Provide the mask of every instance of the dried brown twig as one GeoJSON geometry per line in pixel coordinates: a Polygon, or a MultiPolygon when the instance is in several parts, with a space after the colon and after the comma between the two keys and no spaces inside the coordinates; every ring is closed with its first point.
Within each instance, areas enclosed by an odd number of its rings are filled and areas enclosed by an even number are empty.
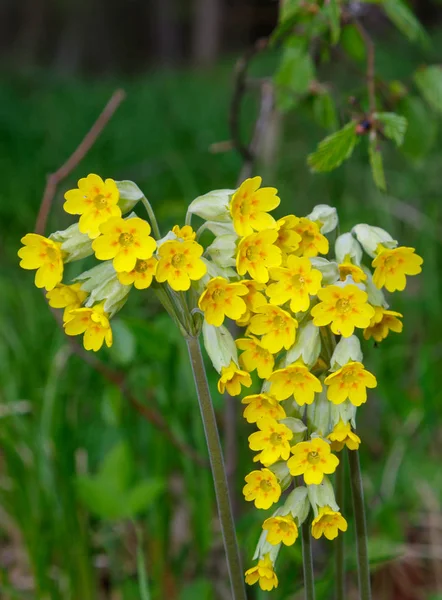
{"type": "MultiPolygon", "coordinates": [[[[169,440],[173,446],[200,466],[208,467],[208,462],[195,450],[185,442],[177,438],[168,425],[161,413],[155,408],[141,403],[127,386],[126,373],[111,368],[95,356],[85,351],[75,339],[69,338],[70,345],[74,354],[78,356],[86,363],[105,378],[109,382],[118,387],[123,396],[127,398],[132,406],[143,418],[149,422],[169,440]]],[[[113,94],[101,113],[83,139],[65,163],[56,171],[48,175],[35,226],[35,232],[42,235],[45,230],[47,221],[58,186],[78,165],[92,147],[125,97],[125,92],[119,88],[113,94]]],[[[63,324],[57,312],[51,310],[58,324],[63,328],[63,324]]]]}

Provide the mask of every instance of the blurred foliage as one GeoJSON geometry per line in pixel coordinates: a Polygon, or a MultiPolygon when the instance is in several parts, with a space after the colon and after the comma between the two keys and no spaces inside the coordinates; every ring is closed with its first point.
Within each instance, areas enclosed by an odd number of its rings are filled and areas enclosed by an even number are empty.
{"type": "MultiPolygon", "coordinates": [[[[225,64],[210,73],[186,72],[159,73],[124,82],[62,79],[45,72],[1,76],[0,91],[0,217],[2,224],[0,286],[0,596],[5,599],[22,598],[88,600],[111,597],[129,600],[140,598],[140,572],[145,571],[152,599],[205,600],[226,596],[226,574],[209,472],[172,446],[162,433],[136,413],[122,393],[73,354],[28,273],[20,272],[16,255],[20,237],[34,226],[46,174],[55,170],[77,145],[118,83],[129,95],[81,166],[60,186],[48,230],[65,228],[71,220],[61,209],[63,193],[87,172],[136,181],[155,207],[163,231],[183,220],[186,204],[209,189],[234,187],[241,161],[234,153],[212,154],[211,144],[228,139],[227,119],[232,64],[225,64]]],[[[439,447],[442,392],[440,386],[442,316],[440,308],[441,287],[440,117],[426,108],[437,96],[428,92],[426,79],[439,84],[437,70],[416,71],[423,58],[435,59],[430,50],[411,49],[394,37],[377,45],[377,65],[383,77],[416,80],[417,90],[406,96],[399,94],[397,113],[406,117],[409,125],[399,154],[393,144],[381,141],[389,193],[381,194],[374,184],[362,143],[338,171],[314,176],[306,165],[306,158],[324,134],[323,126],[332,130],[352,111],[343,101],[348,96],[361,97],[364,84],[343,65],[327,63],[323,68],[328,78],[342,85],[341,104],[336,104],[331,87],[303,99],[284,118],[277,156],[259,168],[267,183],[279,187],[283,213],[307,214],[315,203],[329,202],[338,208],[343,231],[360,221],[382,226],[403,243],[415,247],[425,260],[424,271],[391,306],[404,314],[404,334],[387,338],[380,352],[372,343],[366,343],[367,367],[377,375],[379,386],[359,414],[358,432],[361,436],[374,576],[400,561],[413,544],[430,549],[428,515],[442,495],[439,447]]],[[[159,408],[174,435],[206,457],[203,433],[184,343],[148,291],[132,295],[115,329],[115,347],[100,354],[109,365],[127,370],[127,384],[140,402],[159,408]]],[[[239,460],[235,475],[239,539],[247,562],[254,551],[259,522],[242,498],[243,477],[251,465],[245,441],[251,426],[238,422],[239,460]]],[[[280,586],[272,597],[293,600],[301,588],[300,546],[288,548],[278,566],[280,586]]],[[[331,599],[330,545],[317,543],[318,600],[331,599]]],[[[311,78],[311,66],[300,48],[288,46],[278,76],[302,68],[304,87],[311,78]]],[[[280,58],[276,50],[256,62],[256,75],[268,74],[280,58]]],[[[244,113],[244,131],[250,131],[258,103],[251,97],[244,113]]],[[[359,61],[364,60],[354,29],[347,37],[343,37],[359,61]]],[[[209,369],[214,402],[222,424],[223,401],[216,391],[215,374],[209,369]]],[[[390,122],[391,136],[396,141],[402,130],[390,122]]],[[[378,600],[400,598],[380,589],[378,600]]],[[[261,600],[270,596],[253,589],[249,596],[261,600]]],[[[356,568],[352,554],[347,563],[352,579],[356,568]]],[[[84,265],[75,264],[71,274],[76,274],[84,265]]],[[[334,36],[339,34],[331,11],[334,36]]]]}

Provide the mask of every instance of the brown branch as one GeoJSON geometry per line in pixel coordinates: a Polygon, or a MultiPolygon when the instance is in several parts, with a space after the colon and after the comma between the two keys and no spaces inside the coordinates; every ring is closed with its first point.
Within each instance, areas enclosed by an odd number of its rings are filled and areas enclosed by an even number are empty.
{"type": "Polygon", "coordinates": [[[95,122],[72,154],[67,160],[56,172],[52,173],[47,176],[47,181],[35,226],[35,232],[41,235],[44,233],[49,213],[59,184],[69,175],[85,156],[94,144],[121,103],[125,97],[125,93],[122,89],[117,89],[112,96],[95,122]]]}
{"type": "Polygon", "coordinates": [[[376,111],[376,90],[375,67],[375,44],[365,28],[358,19],[354,19],[354,24],[361,36],[365,45],[367,54],[367,70],[366,74],[367,88],[369,100],[369,107],[371,118],[376,111]]]}

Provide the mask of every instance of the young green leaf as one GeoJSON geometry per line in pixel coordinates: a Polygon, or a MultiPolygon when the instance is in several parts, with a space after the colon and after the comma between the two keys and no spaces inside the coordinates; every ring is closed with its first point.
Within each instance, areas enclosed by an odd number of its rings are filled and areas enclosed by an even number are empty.
{"type": "Polygon", "coordinates": [[[429,110],[423,100],[417,96],[408,96],[403,98],[398,106],[398,110],[407,118],[408,126],[403,145],[401,147],[401,152],[410,159],[416,161],[421,161],[433,147],[438,135],[438,120],[433,112],[429,110]]]}
{"type": "Polygon", "coordinates": [[[313,100],[313,112],[315,120],[318,124],[326,129],[336,130],[338,123],[338,117],[336,107],[332,95],[326,91],[315,96],[313,100]]]}
{"type": "Polygon", "coordinates": [[[369,149],[369,154],[370,164],[374,181],[376,185],[380,190],[385,191],[386,189],[386,182],[384,172],[382,155],[378,147],[376,138],[370,140],[369,149]]]}
{"type": "Polygon", "coordinates": [[[270,43],[273,44],[282,39],[294,26],[298,19],[303,3],[299,0],[288,0],[282,4],[281,12],[278,25],[271,34],[270,43]]]}
{"type": "Polygon", "coordinates": [[[428,37],[426,31],[410,9],[408,7],[402,0],[382,0],[382,4],[387,15],[395,25],[410,41],[428,45],[428,37]]]}
{"type": "Polygon", "coordinates": [[[275,76],[275,82],[277,89],[277,99],[280,110],[288,110],[296,105],[300,97],[309,90],[310,83],[315,79],[315,70],[313,62],[305,46],[305,44],[296,39],[291,39],[284,51],[280,67],[275,76]]]}
{"type": "Polygon", "coordinates": [[[442,67],[435,65],[431,66],[419,69],[414,75],[415,82],[420,92],[424,98],[432,108],[442,114],[442,67]]]}
{"type": "Polygon", "coordinates": [[[356,133],[356,122],[352,121],[341,129],[327,137],[320,142],[316,151],[308,156],[307,162],[313,172],[321,172],[330,171],[340,166],[344,160],[350,157],[359,139],[356,133]]]}
{"type": "Polygon", "coordinates": [[[330,0],[326,6],[329,22],[330,20],[331,36],[331,40],[333,45],[337,44],[339,40],[341,28],[340,24],[341,16],[340,6],[339,5],[338,0],[330,0]]]}
{"type": "Polygon", "coordinates": [[[402,146],[408,123],[406,118],[395,113],[389,112],[384,112],[382,113],[376,113],[373,115],[376,120],[383,124],[383,131],[384,135],[395,142],[397,146],[402,146]]]}

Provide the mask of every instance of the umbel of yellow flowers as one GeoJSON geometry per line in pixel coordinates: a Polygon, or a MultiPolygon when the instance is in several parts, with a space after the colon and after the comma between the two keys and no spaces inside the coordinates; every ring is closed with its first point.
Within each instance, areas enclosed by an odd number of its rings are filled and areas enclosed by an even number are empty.
{"type": "Polygon", "coordinates": [[[367,401],[367,390],[377,387],[376,377],[365,368],[358,332],[367,340],[383,341],[391,332],[402,332],[402,314],[390,309],[384,292],[403,291],[408,277],[419,274],[423,261],[412,248],[400,246],[385,230],[365,224],[356,225],[351,231],[338,236],[332,249],[327,235],[335,232],[339,221],[335,208],[321,204],[306,216],[289,215],[276,219],[268,213],[281,203],[274,187],[262,187],[260,176],[245,180],[237,190],[215,190],[195,199],[189,206],[185,226],[176,225],[161,239],[150,205],[135,183],[114,181],[90,174],[65,194],[65,211],[80,218],[78,222],[47,237],[31,233],[24,235],[19,253],[21,268],[35,271],[35,285],[46,290],[49,304],[62,312],[66,335],[83,335],[84,348],[95,351],[112,344],[111,319],[124,305],[130,292],[141,293],[152,285],[167,309],[170,298],[180,306],[179,326],[185,329],[191,321],[194,335],[202,331],[207,352],[219,374],[218,390],[239,397],[245,388],[253,388],[242,397],[244,419],[254,428],[248,439],[256,465],[245,477],[244,497],[259,510],[274,510],[264,516],[262,530],[254,558],[259,561],[245,573],[246,582],[268,591],[279,585],[274,566],[281,547],[297,543],[298,529],[312,512],[311,535],[332,540],[348,526],[336,502],[330,478],[340,463],[336,453],[357,450],[362,441],[356,433],[356,408],[367,401]],[[94,254],[99,263],[70,282],[64,279],[65,264],[94,254]],[[151,223],[133,212],[140,200],[146,206],[151,223]],[[226,325],[228,319],[241,329],[235,341],[226,325]],[[191,226],[194,218],[201,220],[197,231],[191,226]]]}

